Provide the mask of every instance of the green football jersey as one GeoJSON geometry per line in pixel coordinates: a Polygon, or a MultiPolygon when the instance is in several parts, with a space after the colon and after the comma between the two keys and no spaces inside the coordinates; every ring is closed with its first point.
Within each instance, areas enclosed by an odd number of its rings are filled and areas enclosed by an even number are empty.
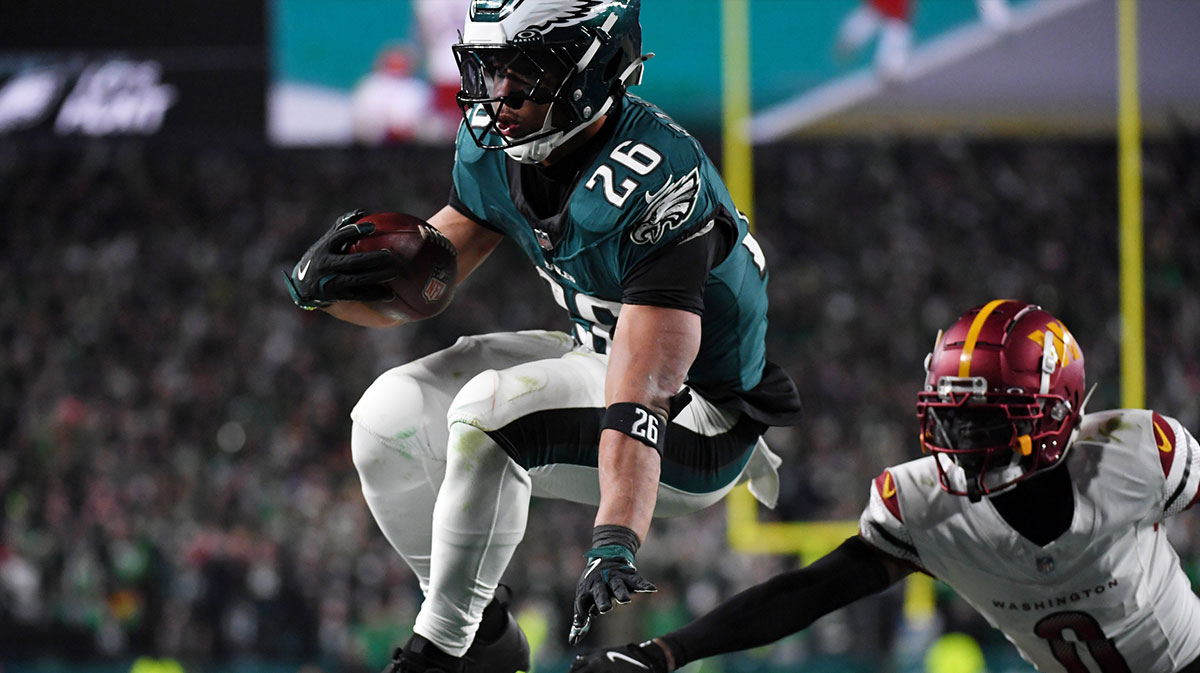
{"type": "Polygon", "coordinates": [[[501,151],[479,149],[464,126],[457,137],[453,177],[457,197],[470,214],[514,240],[549,284],[556,302],[569,312],[577,340],[599,352],[607,352],[622,304],[624,278],[644,259],[692,235],[704,235],[718,217],[733,221],[723,226],[735,226],[737,243],[726,257],[710,271],[705,286],[700,350],[688,374],[688,384],[705,389],[749,390],[758,385],[764,371],[767,318],[767,273],[764,256],[716,169],[697,141],[655,106],[626,93],[616,124],[592,162],[583,167],[570,191],[564,211],[555,217],[556,240],[552,243],[541,222],[531,220],[514,202],[518,167],[501,151]]]}

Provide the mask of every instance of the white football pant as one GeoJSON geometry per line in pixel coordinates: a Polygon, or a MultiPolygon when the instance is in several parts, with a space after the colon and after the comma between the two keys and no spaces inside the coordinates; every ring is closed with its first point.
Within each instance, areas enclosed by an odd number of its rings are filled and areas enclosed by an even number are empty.
{"type": "MultiPolygon", "coordinates": [[[[352,452],[367,504],[385,536],[416,574],[425,597],[413,630],[453,656],[463,656],[525,529],[530,495],[599,505],[600,495],[595,457],[604,402],[606,356],[578,346],[562,332],[526,331],[462,337],[451,347],[383,373],[366,391],[352,412],[352,452]]],[[[772,507],[778,491],[777,459],[757,437],[758,429],[739,422],[739,413],[719,409],[693,393],[692,400],[668,427],[668,442],[689,443],[678,463],[665,460],[655,516],[675,516],[694,512],[720,501],[736,484],[749,479],[756,496],[772,507]],[[705,466],[687,465],[692,455],[703,456],[705,466]]]]}

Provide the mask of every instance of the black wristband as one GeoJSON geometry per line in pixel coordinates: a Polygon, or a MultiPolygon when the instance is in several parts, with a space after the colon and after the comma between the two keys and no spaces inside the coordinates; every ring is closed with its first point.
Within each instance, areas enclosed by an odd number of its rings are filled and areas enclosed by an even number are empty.
{"type": "Polygon", "coordinates": [[[592,544],[593,548],[617,544],[623,546],[636,554],[641,545],[636,533],[628,527],[614,524],[597,525],[593,529],[592,544]]]}
{"type": "Polygon", "coordinates": [[[607,407],[602,422],[602,429],[613,429],[639,441],[662,454],[662,448],[665,443],[665,425],[660,417],[648,407],[634,402],[618,402],[607,407]]]}

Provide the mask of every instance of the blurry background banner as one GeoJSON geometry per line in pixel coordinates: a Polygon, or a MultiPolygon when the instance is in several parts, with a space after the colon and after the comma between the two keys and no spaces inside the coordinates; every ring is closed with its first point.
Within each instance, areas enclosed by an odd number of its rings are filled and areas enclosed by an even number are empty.
{"type": "MultiPolygon", "coordinates": [[[[749,47],[753,138],[761,144],[797,133],[966,130],[1009,133],[1112,133],[1116,126],[1116,0],[740,0],[753,38],[749,47]]],[[[271,138],[284,145],[386,141],[399,138],[447,140],[453,129],[417,124],[414,109],[432,109],[458,120],[452,94],[458,78],[448,46],[455,41],[467,6],[464,0],[271,0],[271,138]]],[[[653,101],[697,135],[718,134],[721,121],[721,0],[658,0],[643,3],[644,50],[656,53],[635,93],[653,101]]],[[[1200,121],[1200,94],[1191,64],[1200,62],[1200,48],[1190,29],[1200,22],[1200,3],[1163,0],[1143,3],[1140,31],[1155,38],[1143,41],[1142,95],[1148,131],[1200,121]]]]}
{"type": "MultiPolygon", "coordinates": [[[[178,137],[263,139],[285,146],[367,144],[401,141],[449,142],[456,126],[458,75],[450,50],[465,17],[466,0],[252,0],[230,3],[63,0],[49,13],[30,3],[0,3],[0,135],[42,138],[171,135],[178,137]]],[[[1116,0],[741,0],[749,29],[751,136],[758,144],[794,135],[961,130],[991,133],[1109,134],[1116,129],[1116,0]]],[[[656,54],[637,93],[655,102],[698,136],[717,134],[721,124],[721,0],[657,0],[643,5],[644,48],[656,54]]],[[[1194,63],[1200,62],[1200,43],[1191,38],[1200,18],[1200,2],[1161,0],[1140,5],[1140,53],[1142,115],[1149,134],[1200,122],[1200,88],[1194,85],[1194,63]]]]}
{"type": "Polygon", "coordinates": [[[1009,135],[1116,134],[1117,122],[1117,46],[1118,6],[1124,14],[1137,6],[1142,116],[1148,133],[1159,134],[1200,122],[1200,88],[1194,85],[1190,64],[1200,59],[1200,47],[1192,37],[1195,26],[1200,23],[1200,3],[1173,0],[1140,2],[1129,0],[976,0],[978,17],[934,34],[924,34],[928,11],[973,3],[938,0],[866,0],[869,5],[903,4],[912,12],[913,41],[887,40],[886,27],[879,29],[874,72],[863,70],[802,91],[784,102],[756,109],[754,136],[761,143],[799,133],[964,131],[1009,135]]]}
{"type": "Polygon", "coordinates": [[[72,141],[79,138],[172,136],[193,138],[203,142],[215,140],[260,139],[265,123],[266,52],[265,5],[262,0],[215,3],[186,0],[158,3],[135,0],[88,1],[64,0],[46,6],[20,2],[0,2],[0,142],[6,137],[72,141]]]}
{"type": "MultiPolygon", "coordinates": [[[[403,48],[415,57],[404,71],[390,73],[390,77],[426,80],[435,86],[447,76],[457,88],[457,75],[448,46],[456,40],[468,4],[463,0],[358,0],[350,4],[339,0],[271,0],[272,97],[270,137],[283,144],[341,143],[355,139],[355,97],[358,89],[384,71],[379,61],[390,49],[403,48]]],[[[843,38],[842,25],[860,9],[877,3],[854,0],[797,1],[793,0],[743,0],[754,37],[751,49],[754,109],[769,109],[817,87],[868,67],[874,60],[875,34],[843,38]]],[[[721,0],[660,0],[642,3],[643,48],[656,55],[636,93],[656,103],[693,132],[708,135],[719,130],[721,115],[721,0]]],[[[899,6],[918,46],[953,30],[980,20],[973,0],[889,0],[880,4],[899,6]]],[[[398,107],[414,104],[411,100],[393,102],[398,107]]],[[[1033,0],[1010,0],[1018,6],[1033,0]]]]}

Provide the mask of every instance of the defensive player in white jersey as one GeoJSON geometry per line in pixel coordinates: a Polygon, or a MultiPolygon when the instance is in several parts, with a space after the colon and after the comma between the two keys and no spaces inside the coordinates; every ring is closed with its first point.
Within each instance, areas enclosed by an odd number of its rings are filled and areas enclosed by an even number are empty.
{"type": "Polygon", "coordinates": [[[873,481],[858,535],[808,567],[780,575],[738,594],[691,624],[651,641],[602,650],[578,657],[572,673],[662,673],[707,656],[763,645],[807,627],[815,619],[917,571],[943,580],[1006,636],[1037,670],[1060,673],[1200,673],[1200,604],[1165,533],[1166,520],[1200,502],[1200,445],[1178,421],[1150,410],[1122,409],[1084,414],[1084,359],[1079,345],[1061,321],[1035,305],[997,299],[964,314],[939,337],[926,362],[927,376],[917,404],[924,457],[887,469],[873,481]]]}

